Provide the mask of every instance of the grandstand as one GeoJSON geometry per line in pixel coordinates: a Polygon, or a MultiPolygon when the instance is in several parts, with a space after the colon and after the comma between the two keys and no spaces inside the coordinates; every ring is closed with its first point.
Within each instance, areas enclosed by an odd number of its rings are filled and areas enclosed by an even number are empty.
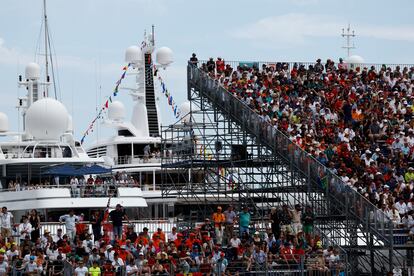
{"type": "Polygon", "coordinates": [[[234,203],[251,207],[255,212],[255,219],[265,226],[269,209],[286,204],[293,207],[297,204],[311,206],[316,216],[314,229],[324,244],[332,245],[345,253],[343,271],[350,275],[380,275],[396,269],[411,270],[412,258],[411,229],[414,225],[412,199],[414,176],[411,163],[414,143],[414,131],[412,123],[413,99],[411,79],[414,79],[414,67],[407,65],[347,64],[341,63],[337,65],[330,59],[323,65],[320,60],[314,63],[272,62],[217,62],[209,61],[188,64],[188,99],[191,105],[190,119],[167,127],[163,129],[164,149],[173,153],[163,160],[166,182],[175,184],[162,187],[164,196],[174,194],[193,202],[199,202],[200,211],[204,216],[211,213],[216,204],[234,203]],[[184,140],[188,141],[188,154],[175,154],[170,145],[177,145],[184,140]],[[177,180],[167,176],[173,167],[183,176],[177,180]]]}

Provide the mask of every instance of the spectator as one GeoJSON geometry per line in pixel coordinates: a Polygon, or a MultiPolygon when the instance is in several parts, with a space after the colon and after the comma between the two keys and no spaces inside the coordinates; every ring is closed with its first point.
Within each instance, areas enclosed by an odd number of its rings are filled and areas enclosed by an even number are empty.
{"type": "Polygon", "coordinates": [[[115,239],[120,239],[122,238],[123,224],[123,219],[125,219],[129,221],[128,217],[125,212],[125,211],[121,205],[117,203],[116,208],[116,209],[110,212],[109,215],[112,221],[114,236],[115,234],[115,239]]]}
{"type": "Polygon", "coordinates": [[[313,232],[313,227],[315,216],[312,210],[310,205],[307,205],[305,209],[305,212],[302,214],[303,230],[305,234],[306,240],[308,242],[310,242],[311,235],[313,232]]]}
{"type": "Polygon", "coordinates": [[[233,211],[233,207],[230,205],[229,205],[227,210],[223,213],[225,217],[225,244],[227,244],[230,239],[233,235],[234,229],[234,225],[236,221],[237,216],[235,212],[233,211]]]}
{"type": "Polygon", "coordinates": [[[218,205],[217,210],[213,215],[212,218],[214,223],[215,235],[216,239],[216,243],[221,245],[222,244],[223,232],[223,228],[225,220],[225,217],[223,213],[222,212],[222,207],[218,205]]]}
{"type": "Polygon", "coordinates": [[[74,209],[70,210],[69,214],[63,215],[59,218],[59,222],[61,223],[65,223],[66,230],[66,234],[68,237],[69,242],[72,243],[74,242],[74,238],[76,234],[76,223],[79,222],[79,217],[74,214],[74,209]]]}
{"type": "Polygon", "coordinates": [[[27,235],[30,239],[30,235],[32,231],[32,225],[30,224],[27,216],[22,216],[22,223],[19,224],[18,231],[20,235],[20,242],[23,243],[27,235]]]}
{"type": "Polygon", "coordinates": [[[248,206],[244,206],[242,211],[239,214],[239,220],[238,218],[239,224],[239,228],[240,234],[241,236],[244,232],[245,233],[249,234],[249,228],[251,220],[251,216],[250,215],[248,206]]]}
{"type": "Polygon", "coordinates": [[[7,207],[3,206],[0,214],[1,234],[1,236],[6,237],[4,238],[9,239],[11,238],[12,230],[11,232],[12,226],[13,224],[14,226],[14,218],[12,213],[7,211],[7,207]]]}
{"type": "Polygon", "coordinates": [[[32,227],[31,236],[31,240],[32,242],[36,242],[40,236],[40,218],[37,211],[38,210],[32,209],[30,213],[29,219],[29,223],[30,223],[32,227]]]}
{"type": "Polygon", "coordinates": [[[198,58],[197,58],[195,53],[193,53],[189,61],[190,61],[190,63],[196,66],[198,63],[198,58]]]}

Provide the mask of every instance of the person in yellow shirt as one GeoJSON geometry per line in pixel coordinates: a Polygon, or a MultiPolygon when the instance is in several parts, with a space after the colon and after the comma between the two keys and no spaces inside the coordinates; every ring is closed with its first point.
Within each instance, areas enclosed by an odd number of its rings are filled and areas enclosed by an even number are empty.
{"type": "Polygon", "coordinates": [[[214,213],[212,218],[214,223],[215,232],[216,238],[216,243],[221,245],[222,244],[223,232],[223,228],[225,220],[225,217],[223,213],[222,212],[222,207],[220,206],[217,207],[217,212],[214,213]]]}
{"type": "Polygon", "coordinates": [[[101,270],[99,266],[98,267],[98,262],[96,261],[94,261],[93,264],[94,265],[89,268],[89,275],[92,276],[101,276],[101,270]]]}

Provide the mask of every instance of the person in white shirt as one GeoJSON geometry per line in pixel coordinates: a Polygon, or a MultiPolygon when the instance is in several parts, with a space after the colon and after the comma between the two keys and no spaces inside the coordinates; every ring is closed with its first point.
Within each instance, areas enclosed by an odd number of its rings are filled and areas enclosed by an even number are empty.
{"type": "Polygon", "coordinates": [[[85,268],[83,261],[79,261],[79,265],[75,270],[75,275],[78,276],[86,276],[88,272],[88,270],[86,266],[85,268]]]}
{"type": "Polygon", "coordinates": [[[30,237],[32,230],[32,225],[30,224],[27,216],[22,216],[22,220],[23,222],[19,224],[18,231],[18,232],[20,235],[20,239],[21,243],[24,241],[26,236],[28,236],[30,237]]]}
{"type": "Polygon", "coordinates": [[[9,266],[7,261],[6,261],[2,255],[0,255],[0,275],[7,275],[8,269],[9,271],[9,266]]]}
{"type": "Polygon", "coordinates": [[[0,219],[1,235],[6,238],[9,239],[11,238],[12,231],[11,230],[12,226],[14,223],[14,219],[13,214],[7,211],[7,207],[3,206],[0,215],[0,219]]]}
{"type": "Polygon", "coordinates": [[[66,233],[71,244],[72,243],[73,243],[75,235],[76,235],[76,223],[79,222],[79,217],[75,215],[74,214],[74,210],[70,210],[70,213],[65,215],[62,215],[59,219],[59,220],[62,224],[64,221],[66,228],[66,233]]]}
{"type": "Polygon", "coordinates": [[[11,247],[8,251],[7,249],[6,255],[8,260],[12,260],[14,256],[19,256],[20,254],[19,249],[18,251],[17,246],[14,242],[11,246],[11,247]]]}
{"type": "Polygon", "coordinates": [[[395,203],[395,208],[397,209],[400,216],[401,217],[403,217],[407,211],[407,204],[405,203],[403,198],[401,197],[397,203],[395,203]]]}
{"type": "Polygon", "coordinates": [[[172,228],[172,232],[168,233],[167,237],[168,241],[168,242],[175,241],[177,238],[177,228],[175,226],[172,228]]]}
{"type": "Polygon", "coordinates": [[[128,264],[126,267],[126,275],[129,276],[137,276],[138,274],[138,268],[133,262],[132,264],[128,264]]]}
{"type": "Polygon", "coordinates": [[[114,253],[116,253],[112,250],[112,246],[111,245],[107,245],[106,250],[104,253],[105,259],[106,260],[110,260],[112,263],[114,260],[114,253]]]}
{"type": "Polygon", "coordinates": [[[119,257],[118,253],[114,253],[113,262],[112,260],[112,265],[115,269],[116,272],[120,272],[123,267],[124,267],[124,263],[122,259],[120,258],[119,257]]]}
{"type": "Polygon", "coordinates": [[[233,248],[239,248],[240,244],[241,244],[241,240],[239,239],[235,233],[233,233],[232,237],[229,242],[230,246],[233,248]]]}
{"type": "Polygon", "coordinates": [[[26,273],[29,275],[34,274],[41,275],[39,274],[43,271],[43,267],[41,265],[37,265],[36,261],[35,263],[35,258],[34,256],[30,256],[30,260],[26,267],[26,273]]]}

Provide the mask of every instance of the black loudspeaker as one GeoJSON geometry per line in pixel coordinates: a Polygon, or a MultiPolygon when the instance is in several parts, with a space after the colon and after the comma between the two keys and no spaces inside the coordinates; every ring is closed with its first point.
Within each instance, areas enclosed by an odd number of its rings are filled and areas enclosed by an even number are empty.
{"type": "Polygon", "coordinates": [[[222,142],[220,141],[216,141],[215,144],[215,149],[216,153],[221,151],[222,149],[222,142]]]}
{"type": "Polygon", "coordinates": [[[246,160],[248,156],[247,151],[247,146],[243,145],[232,145],[231,148],[231,158],[233,161],[246,160]]]}

